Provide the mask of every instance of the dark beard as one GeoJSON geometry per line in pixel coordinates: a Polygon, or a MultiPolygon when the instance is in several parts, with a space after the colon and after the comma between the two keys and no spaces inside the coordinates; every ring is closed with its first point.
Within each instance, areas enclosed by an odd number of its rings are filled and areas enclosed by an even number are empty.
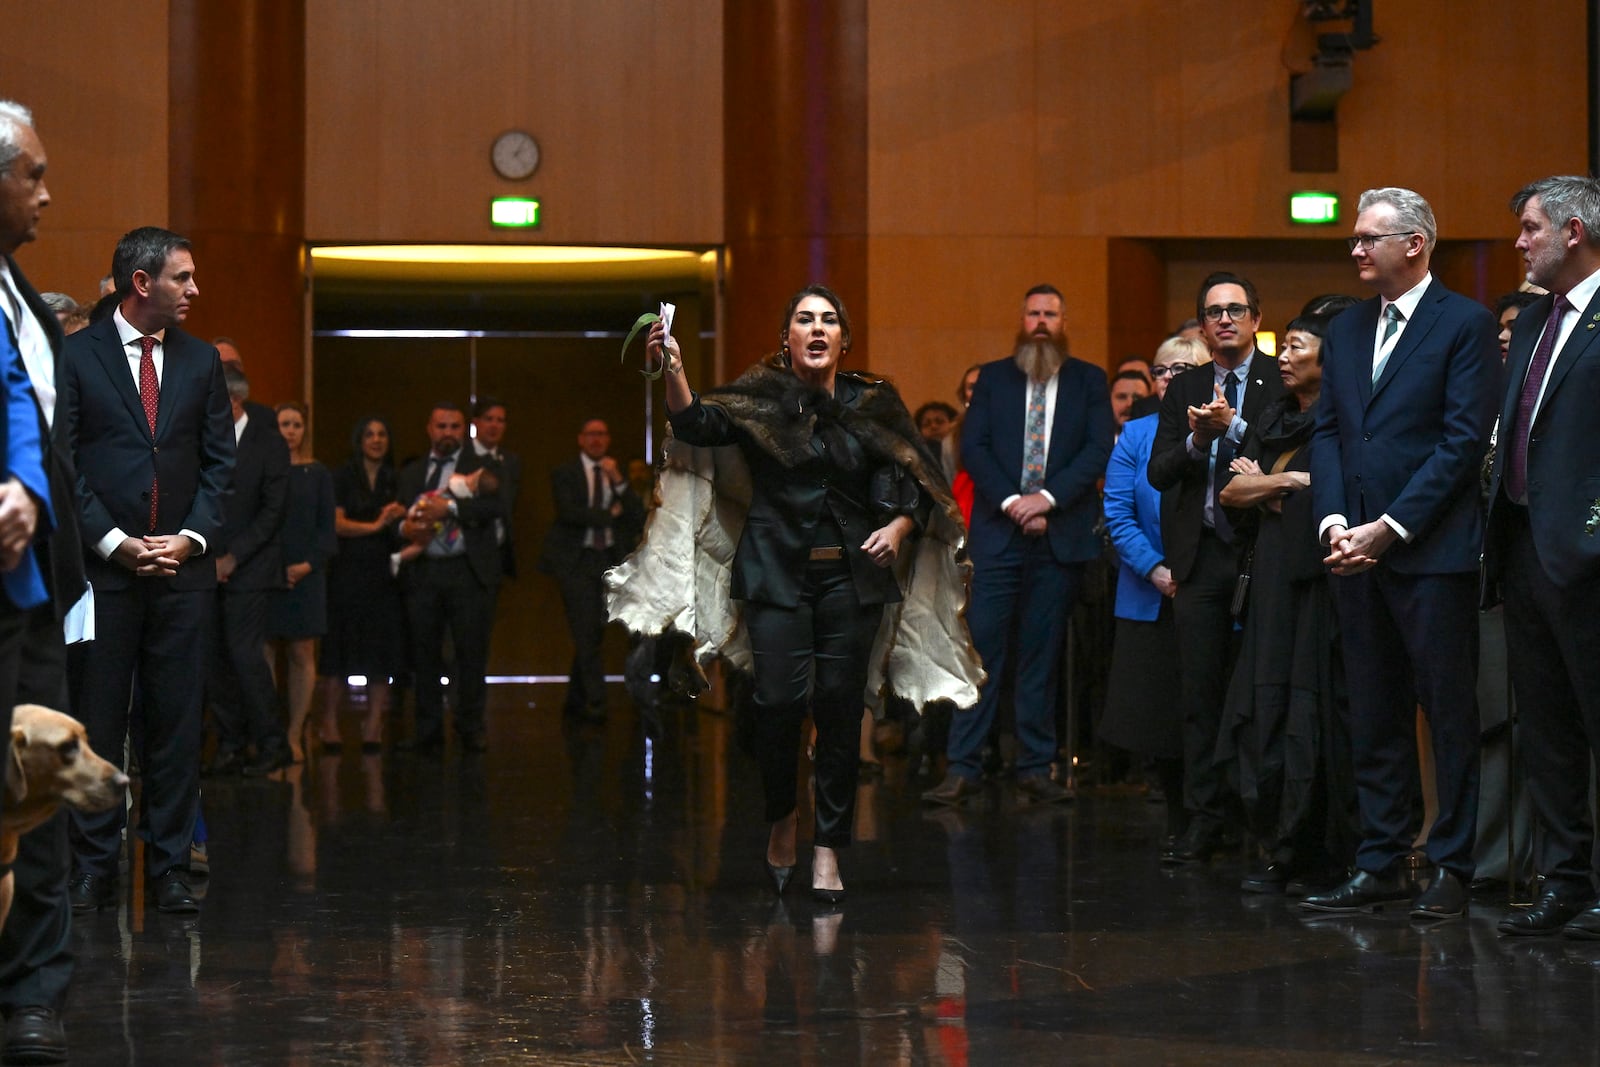
{"type": "Polygon", "coordinates": [[[1067,356],[1065,344],[1052,337],[1020,333],[1014,349],[1013,358],[1017,366],[1024,371],[1030,381],[1041,382],[1046,381],[1055,375],[1067,356]]]}

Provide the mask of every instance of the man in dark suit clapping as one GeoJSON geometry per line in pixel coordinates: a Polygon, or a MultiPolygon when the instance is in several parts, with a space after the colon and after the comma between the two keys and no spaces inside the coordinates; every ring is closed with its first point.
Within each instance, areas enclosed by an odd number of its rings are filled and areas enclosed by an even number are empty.
{"type": "Polygon", "coordinates": [[[407,465],[397,476],[397,498],[408,510],[400,526],[401,536],[421,551],[401,573],[411,631],[416,684],[416,725],[410,748],[435,752],[443,746],[443,709],[444,639],[448,628],[455,660],[450,671],[457,741],[466,752],[485,751],[486,668],[495,592],[501,577],[501,555],[495,536],[496,522],[503,517],[503,503],[498,484],[473,448],[466,447],[466,417],[460,406],[443,401],[432,408],[427,428],[431,446],[429,454],[407,465]]]}
{"type": "MultiPolygon", "coordinates": [[[[199,910],[189,884],[188,860],[197,810],[204,667],[217,571],[206,552],[219,533],[235,455],[231,410],[216,350],[178,329],[198,293],[191,245],[177,233],[146,226],[124,235],[113,254],[113,273],[120,300],[114,314],[67,339],[62,397],[76,466],[85,563],[95,592],[95,640],[82,646],[75,665],[76,705],[95,751],[114,754],[122,749],[132,684],[137,670],[144,725],[141,758],[147,831],[146,873],[159,884],[155,896],[159,910],[180,913],[199,910]]],[[[71,890],[74,910],[92,910],[112,901],[125,814],[121,805],[106,813],[74,816],[75,875],[71,890]]]]}
{"type": "Polygon", "coordinates": [[[1503,918],[1497,929],[1512,937],[1555,933],[1586,940],[1600,939],[1600,907],[1595,900],[1592,809],[1588,799],[1591,762],[1600,745],[1600,541],[1600,433],[1596,433],[1596,397],[1600,395],[1600,182],[1588,177],[1551,177],[1528,185],[1513,199],[1529,281],[1551,291],[1525,310],[1512,329],[1491,490],[1484,563],[1489,587],[1504,596],[1509,671],[1521,726],[1516,754],[1540,825],[1535,860],[1544,888],[1536,905],[1503,918]]]}
{"type": "Polygon", "coordinates": [[[1414,709],[1423,705],[1432,737],[1439,810],[1427,841],[1430,885],[1411,905],[1412,918],[1430,922],[1464,915],[1472,873],[1478,792],[1479,718],[1475,693],[1479,642],[1477,595],[1483,528],[1479,475],[1497,399],[1500,367],[1496,321],[1484,306],[1445,289],[1428,269],[1437,228],[1428,202],[1409,189],[1385,188],[1363,192],[1349,248],[1362,280],[1379,294],[1341,313],[1330,325],[1325,343],[1323,390],[1312,444],[1311,489],[1333,578],[1349,692],[1351,741],[1362,827],[1354,876],[1341,886],[1303,899],[1303,909],[1338,913],[1365,910],[1414,896],[1402,869],[1411,846],[1418,769],[1414,709]]]}
{"type": "Polygon", "coordinates": [[[1185,831],[1162,855],[1164,864],[1205,862],[1218,847],[1231,803],[1224,770],[1216,765],[1215,754],[1225,697],[1236,646],[1231,608],[1240,569],[1239,551],[1231,524],[1216,497],[1231,460],[1257,416],[1284,391],[1277,367],[1255,348],[1255,335],[1260,323],[1260,304],[1255,286],[1245,277],[1218,271],[1202,281],[1197,294],[1197,314],[1212,364],[1173,378],[1162,401],[1148,474],[1150,485],[1162,492],[1161,529],[1167,564],[1177,585],[1174,608],[1183,696],[1182,718],[1185,831]]]}

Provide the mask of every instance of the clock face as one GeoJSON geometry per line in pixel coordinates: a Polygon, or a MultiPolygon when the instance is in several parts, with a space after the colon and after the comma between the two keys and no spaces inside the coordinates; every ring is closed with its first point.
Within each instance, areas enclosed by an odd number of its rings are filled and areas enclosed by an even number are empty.
{"type": "Polygon", "coordinates": [[[539,166],[540,152],[537,142],[531,135],[523,131],[513,130],[500,135],[492,145],[491,162],[496,172],[504,178],[511,180],[522,180],[531,176],[539,166]]]}

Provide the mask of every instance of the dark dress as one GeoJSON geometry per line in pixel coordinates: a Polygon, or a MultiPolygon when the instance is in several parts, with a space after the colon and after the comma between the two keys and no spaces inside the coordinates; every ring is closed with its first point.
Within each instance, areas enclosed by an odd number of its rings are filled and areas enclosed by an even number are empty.
{"type": "MultiPolygon", "coordinates": [[[[382,531],[369,535],[339,538],[339,547],[329,566],[328,627],[319,658],[319,674],[339,678],[361,674],[376,679],[396,676],[406,669],[404,611],[398,580],[391,574],[389,556],[394,546],[390,532],[382,531]]],[[[335,503],[353,522],[375,521],[384,505],[395,500],[396,476],[392,467],[380,467],[375,486],[368,487],[364,467],[346,465],[333,474],[335,503]]]]}
{"type": "Polygon", "coordinates": [[[268,633],[271,638],[298,639],[321,637],[327,632],[328,564],[338,550],[335,528],[335,510],[333,478],[323,464],[314,461],[290,467],[285,515],[280,534],[284,566],[308,562],[313,569],[292,588],[280,591],[273,605],[268,633]]]}
{"type": "MultiPolygon", "coordinates": [[[[1283,497],[1281,513],[1267,509],[1229,510],[1237,529],[1256,528],[1247,611],[1241,648],[1227,696],[1216,758],[1235,783],[1257,836],[1274,861],[1301,868],[1321,862],[1339,866],[1353,861],[1356,842],[1355,788],[1346,723],[1345,690],[1336,618],[1310,490],[1300,490],[1283,497]]],[[[1288,395],[1264,411],[1240,451],[1270,473],[1285,453],[1293,453],[1281,470],[1309,472],[1312,414],[1299,412],[1296,399],[1288,395]]]]}

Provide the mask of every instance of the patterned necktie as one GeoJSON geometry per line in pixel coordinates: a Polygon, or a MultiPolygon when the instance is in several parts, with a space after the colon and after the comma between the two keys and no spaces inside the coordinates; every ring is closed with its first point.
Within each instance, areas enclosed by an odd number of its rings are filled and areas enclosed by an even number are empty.
{"type": "MultiPolygon", "coordinates": [[[[144,412],[153,440],[157,422],[159,388],[153,356],[156,338],[144,335],[140,340],[142,350],[139,368],[139,391],[144,412]]],[[[158,478],[153,474],[151,486],[148,529],[150,533],[156,532],[158,512],[158,478]]]]}
{"type": "MultiPolygon", "coordinates": [[[[1221,488],[1226,478],[1234,453],[1234,447],[1225,434],[1218,439],[1212,482],[1213,528],[1220,539],[1231,544],[1233,539],[1233,530],[1224,508],[1218,500],[1221,488]]],[[[1237,410],[1239,401],[1239,376],[1231,371],[1226,374],[1224,381],[1224,396],[1229,407],[1237,410]]]]}
{"type": "Polygon", "coordinates": [[[1031,391],[1025,430],[1025,444],[1024,469],[1020,492],[1027,494],[1038,491],[1043,486],[1045,467],[1045,441],[1044,434],[1046,382],[1033,382],[1031,391]]]}
{"type": "Polygon", "coordinates": [[[1519,502],[1527,500],[1527,448],[1534,412],[1554,353],[1562,316],[1571,306],[1563,295],[1556,294],[1539,343],[1533,356],[1520,395],[1516,413],[1516,421],[1510,429],[1505,481],[1507,493],[1512,501],[1519,502]]]}
{"type": "Polygon", "coordinates": [[[1372,382],[1376,384],[1392,351],[1391,342],[1399,330],[1402,317],[1397,305],[1391,302],[1385,309],[1385,317],[1386,323],[1377,358],[1373,361],[1372,382]]]}

